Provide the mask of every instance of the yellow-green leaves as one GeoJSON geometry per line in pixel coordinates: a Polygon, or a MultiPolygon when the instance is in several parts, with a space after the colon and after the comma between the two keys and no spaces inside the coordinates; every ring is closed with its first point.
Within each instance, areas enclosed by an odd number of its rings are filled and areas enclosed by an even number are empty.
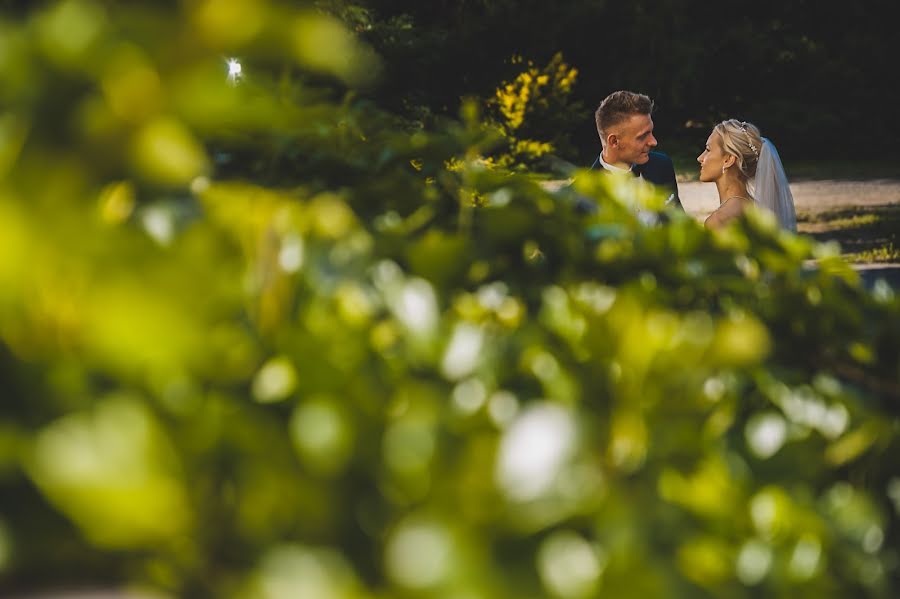
{"type": "Polygon", "coordinates": [[[469,250],[469,240],[460,235],[451,235],[430,229],[424,236],[411,246],[408,252],[408,257],[412,271],[417,274],[427,275],[439,285],[443,286],[458,280],[468,269],[470,265],[469,250]]]}
{"type": "MultiPolygon", "coordinates": [[[[543,115],[556,111],[578,110],[578,106],[571,106],[568,100],[578,73],[577,69],[567,64],[560,53],[556,53],[545,66],[537,66],[530,61],[523,65],[525,69],[509,81],[501,82],[487,103],[491,110],[494,124],[503,134],[508,145],[508,153],[502,156],[498,162],[501,166],[511,166],[518,163],[529,164],[557,149],[556,139],[561,137],[560,132],[548,132],[554,140],[534,139],[533,123],[541,121],[543,115]]],[[[523,64],[522,57],[515,56],[510,60],[514,64],[523,64]]]]}
{"type": "Polygon", "coordinates": [[[20,289],[22,272],[24,271],[32,250],[29,243],[30,233],[28,225],[13,197],[7,196],[0,189],[0,303],[16,290],[20,289]]]}
{"type": "Polygon", "coordinates": [[[136,134],[131,145],[131,157],[136,174],[147,182],[169,186],[186,186],[195,178],[206,173],[208,166],[208,159],[202,146],[189,129],[175,119],[163,116],[144,125],[136,134]]]}
{"type": "Polygon", "coordinates": [[[96,49],[95,45],[101,39],[108,24],[107,15],[102,4],[93,0],[65,0],[53,4],[42,13],[35,23],[36,31],[42,49],[51,60],[66,68],[79,69],[91,67],[89,58],[96,49]]]}
{"type": "Polygon", "coordinates": [[[163,101],[163,87],[156,69],[137,47],[129,44],[123,44],[113,50],[107,61],[101,81],[104,96],[110,108],[116,117],[126,121],[139,122],[151,116],[160,109],[163,101]]]}
{"type": "Polygon", "coordinates": [[[128,180],[108,183],[101,192],[98,203],[98,208],[101,220],[110,225],[120,224],[130,217],[134,211],[136,200],[135,186],[128,180]]]}
{"type": "Polygon", "coordinates": [[[312,13],[304,13],[293,20],[289,30],[291,49],[296,60],[302,65],[313,70],[331,74],[349,85],[357,86],[371,84],[379,74],[380,62],[374,53],[345,28],[342,23],[328,16],[312,13]]]}
{"type": "Polygon", "coordinates": [[[124,279],[116,282],[95,283],[90,292],[73,299],[77,304],[72,308],[79,313],[80,331],[84,346],[95,358],[124,374],[152,373],[156,374],[177,372],[192,362],[203,346],[201,323],[194,319],[195,314],[190,307],[174,302],[164,294],[147,290],[136,280],[124,279]]]}
{"type": "Polygon", "coordinates": [[[12,112],[0,113],[0,179],[1,181],[17,159],[25,141],[30,124],[28,119],[22,115],[12,112]]]}
{"type": "Polygon", "coordinates": [[[269,14],[270,6],[265,0],[202,0],[191,5],[190,19],[197,32],[209,47],[218,51],[228,51],[252,41],[262,30],[269,14]]]}
{"type": "Polygon", "coordinates": [[[686,540],[679,546],[676,555],[676,562],[681,572],[687,579],[703,586],[714,588],[729,579],[733,574],[733,549],[718,538],[710,535],[686,540]]]}
{"type": "Polygon", "coordinates": [[[713,339],[710,354],[713,360],[724,365],[744,366],[760,362],[770,351],[771,344],[768,330],[757,319],[746,313],[734,313],[719,323],[717,330],[713,339]]]}
{"type": "Polygon", "coordinates": [[[47,426],[36,437],[28,470],[35,483],[59,509],[73,519],[90,539],[99,545],[112,548],[145,548],[168,542],[188,532],[192,517],[177,458],[159,422],[140,400],[123,396],[106,399],[87,411],[67,416],[47,426]]]}
{"type": "Polygon", "coordinates": [[[339,399],[325,396],[317,396],[304,400],[294,409],[290,421],[290,437],[296,451],[303,464],[313,473],[330,476],[340,475],[351,459],[355,443],[355,431],[346,407],[339,399]]]}

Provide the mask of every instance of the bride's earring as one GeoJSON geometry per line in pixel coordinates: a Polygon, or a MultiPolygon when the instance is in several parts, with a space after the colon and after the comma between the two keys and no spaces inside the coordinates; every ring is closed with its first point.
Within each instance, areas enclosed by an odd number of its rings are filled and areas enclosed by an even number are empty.
{"type": "Polygon", "coordinates": [[[726,170],[726,166],[723,164],[722,170],[722,174],[724,175],[726,170]]]}

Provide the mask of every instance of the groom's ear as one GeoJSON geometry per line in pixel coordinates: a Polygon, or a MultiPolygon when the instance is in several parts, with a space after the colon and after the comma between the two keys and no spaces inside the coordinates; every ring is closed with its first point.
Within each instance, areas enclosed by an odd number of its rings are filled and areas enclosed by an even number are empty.
{"type": "Polygon", "coordinates": [[[618,137],[616,134],[612,133],[606,136],[607,147],[614,147],[618,145],[618,137]]]}

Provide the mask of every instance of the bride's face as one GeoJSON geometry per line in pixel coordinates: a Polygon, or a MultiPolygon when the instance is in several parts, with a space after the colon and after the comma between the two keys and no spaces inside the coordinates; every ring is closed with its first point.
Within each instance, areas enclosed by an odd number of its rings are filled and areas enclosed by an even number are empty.
{"type": "Polygon", "coordinates": [[[723,174],[723,168],[726,156],[720,137],[716,132],[712,132],[706,142],[704,152],[699,155],[697,160],[700,164],[700,172],[699,179],[703,182],[710,182],[714,181],[723,174]]]}

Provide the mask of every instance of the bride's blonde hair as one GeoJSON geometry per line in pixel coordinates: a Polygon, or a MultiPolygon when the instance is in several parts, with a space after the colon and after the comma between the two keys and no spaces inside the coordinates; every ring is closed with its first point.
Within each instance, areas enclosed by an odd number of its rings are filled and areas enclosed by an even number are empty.
{"type": "Polygon", "coordinates": [[[730,119],[717,124],[714,129],[719,135],[725,152],[735,157],[740,175],[747,180],[751,180],[755,175],[762,145],[762,139],[758,128],[751,123],[734,119],[730,119]]]}

